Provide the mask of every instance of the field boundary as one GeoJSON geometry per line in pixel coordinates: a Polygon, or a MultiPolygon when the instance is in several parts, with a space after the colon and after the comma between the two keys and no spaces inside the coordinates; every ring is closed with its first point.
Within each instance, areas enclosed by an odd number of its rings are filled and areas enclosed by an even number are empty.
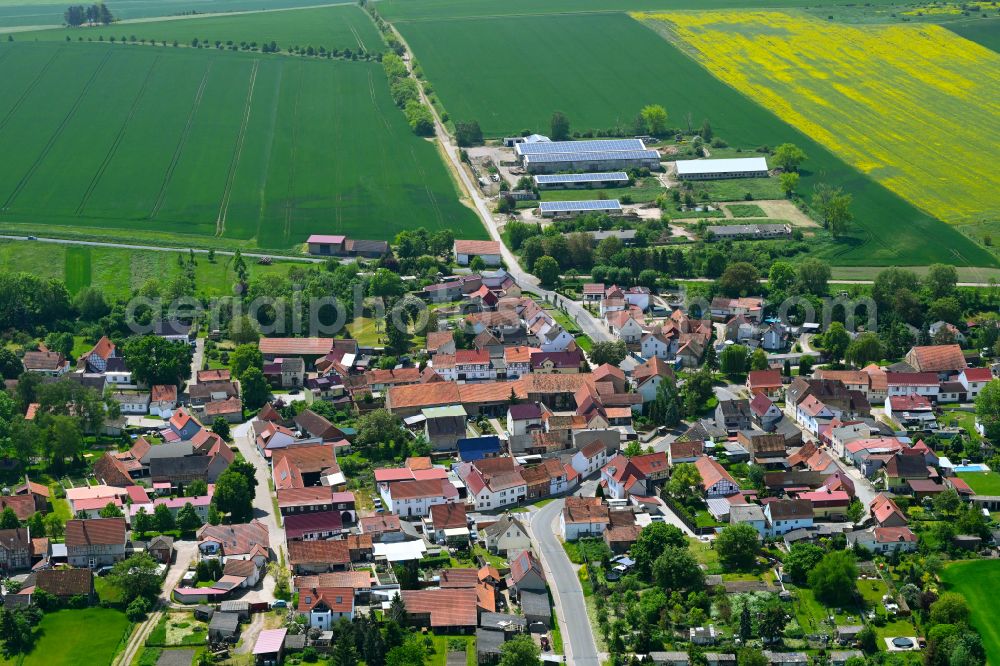
{"type": "Polygon", "coordinates": [[[251,72],[244,111],[233,155],[228,173],[219,213],[216,223],[216,235],[221,237],[224,233],[226,217],[228,210],[232,187],[242,154],[248,124],[252,109],[253,94],[260,63],[260,59],[254,59],[251,72]]]}

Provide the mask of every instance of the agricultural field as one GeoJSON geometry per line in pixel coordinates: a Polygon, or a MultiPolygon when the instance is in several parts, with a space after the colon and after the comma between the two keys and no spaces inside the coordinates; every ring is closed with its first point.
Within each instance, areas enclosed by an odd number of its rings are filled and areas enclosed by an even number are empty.
{"type": "Polygon", "coordinates": [[[357,4],[308,9],[268,12],[260,12],[194,19],[177,19],[121,25],[51,29],[15,34],[14,41],[66,41],[67,37],[73,41],[109,41],[112,37],[171,43],[175,40],[186,47],[196,38],[202,43],[213,45],[217,41],[225,45],[227,41],[263,44],[274,41],[281,50],[296,46],[344,50],[378,52],[385,50],[382,39],[369,16],[357,4]]]}
{"type": "Polygon", "coordinates": [[[935,217],[956,225],[1000,217],[1000,177],[992,166],[1000,156],[1000,55],[936,25],[849,26],[791,13],[768,11],[719,11],[637,15],[641,20],[665,23],[693,56],[715,76],[810,136],[863,173],[935,217]]]}
{"type": "MultiPolygon", "coordinates": [[[[622,14],[608,13],[469,20],[427,20],[402,22],[398,25],[451,117],[457,121],[477,119],[487,136],[499,136],[527,129],[547,132],[552,111],[567,112],[573,131],[610,127],[620,122],[627,127],[644,104],[661,103],[667,108],[672,124],[711,122],[715,135],[748,150],[792,141],[810,157],[803,170],[802,194],[808,197],[811,186],[820,181],[845,188],[854,198],[855,229],[848,239],[816,246],[816,254],[839,266],[923,265],[940,261],[965,266],[996,266],[996,259],[958,231],[923,212],[848,164],[803,133],[718,79],[648,26],[622,14]],[[489,63],[496,53],[504,53],[504,67],[481,66],[470,77],[467,62],[489,63]],[[453,58],[455,52],[466,53],[468,58],[453,58]]],[[[720,200],[743,199],[748,184],[737,181],[718,181],[720,200]]],[[[754,199],[782,197],[776,179],[767,192],[753,192],[754,199]]]]}
{"type": "Polygon", "coordinates": [[[941,576],[949,589],[961,593],[968,602],[972,610],[971,621],[982,637],[988,663],[997,663],[1000,658],[1000,617],[995,597],[996,591],[1000,585],[1000,562],[993,560],[978,560],[952,563],[942,571],[941,576]]]}
{"type": "Polygon", "coordinates": [[[483,239],[486,233],[474,213],[459,202],[457,189],[434,144],[414,135],[390,97],[380,64],[184,48],[96,43],[0,43],[0,75],[9,94],[0,96],[0,144],[5,148],[0,167],[0,227],[29,223],[36,234],[47,226],[71,227],[120,239],[155,231],[185,247],[185,238],[271,249],[292,248],[312,233],[345,233],[356,238],[391,239],[400,229],[423,226],[429,229],[451,228],[460,236],[483,239]]]}
{"type": "MultiPolygon", "coordinates": [[[[28,272],[43,277],[64,280],[71,295],[88,286],[96,286],[110,297],[126,297],[149,281],[167,284],[183,273],[174,252],[164,252],[15,241],[0,241],[0,272],[28,272]]],[[[214,262],[209,262],[205,254],[196,254],[195,283],[197,295],[206,297],[232,295],[231,287],[238,279],[231,267],[232,256],[217,255],[214,262]]],[[[273,262],[270,266],[258,265],[248,258],[246,262],[251,276],[274,275],[286,275],[291,267],[308,265],[300,262],[273,262]]]]}
{"type": "Polygon", "coordinates": [[[949,29],[965,39],[973,41],[994,51],[1000,53],[1000,17],[986,20],[972,20],[947,24],[949,29]]]}

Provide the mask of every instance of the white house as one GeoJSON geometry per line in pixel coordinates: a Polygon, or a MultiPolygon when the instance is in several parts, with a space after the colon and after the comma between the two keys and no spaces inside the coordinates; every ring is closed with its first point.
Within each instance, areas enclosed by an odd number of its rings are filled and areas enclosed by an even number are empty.
{"type": "Polygon", "coordinates": [[[297,609],[300,615],[308,617],[310,628],[325,631],[331,630],[341,619],[353,620],[354,614],[354,589],[349,587],[328,587],[326,588],[306,588],[299,590],[299,603],[297,609]]]}
{"type": "Polygon", "coordinates": [[[535,334],[538,345],[541,350],[545,352],[556,352],[565,351],[571,342],[575,342],[575,338],[557,323],[553,322],[535,334]]]}
{"type": "Polygon", "coordinates": [[[388,511],[405,518],[428,516],[431,505],[458,502],[458,491],[452,483],[445,479],[429,479],[425,480],[406,480],[379,484],[380,494],[388,511]]]}
{"type": "Polygon", "coordinates": [[[637,307],[644,312],[648,310],[650,301],[651,292],[648,287],[638,286],[633,286],[624,292],[625,301],[630,305],[637,307]]]}
{"type": "Polygon", "coordinates": [[[988,383],[993,379],[992,374],[989,368],[967,368],[958,375],[958,381],[965,387],[967,394],[967,400],[971,401],[975,399],[983,388],[988,383]]]}
{"type": "Polygon", "coordinates": [[[887,373],[887,397],[904,396],[914,394],[924,396],[930,399],[936,399],[939,393],[940,381],[936,372],[920,372],[918,373],[887,373]]]}
{"type": "Polygon", "coordinates": [[[599,471],[607,463],[608,450],[602,441],[597,440],[590,443],[575,453],[572,459],[571,464],[574,470],[578,473],[581,478],[585,478],[599,471]]]}
{"type": "Polygon", "coordinates": [[[453,354],[445,354],[439,353],[434,356],[431,364],[435,372],[447,381],[488,380],[496,379],[496,371],[492,364],[488,350],[468,350],[462,349],[453,354]]]}
{"type": "Polygon", "coordinates": [[[512,553],[531,549],[531,540],[525,527],[520,521],[509,514],[505,514],[496,522],[484,528],[483,532],[485,536],[486,546],[490,552],[502,554],[512,553]]]}
{"type": "Polygon", "coordinates": [[[793,530],[803,528],[812,528],[814,520],[813,504],[807,500],[782,499],[769,502],[764,509],[764,514],[767,519],[769,536],[774,537],[781,536],[793,530]]]}
{"type": "Polygon", "coordinates": [[[703,455],[697,458],[694,463],[701,478],[702,488],[707,498],[727,497],[739,492],[740,486],[719,463],[711,458],[703,455]]]}
{"type": "Polygon", "coordinates": [[[753,527],[758,533],[763,540],[767,533],[767,519],[763,510],[759,505],[753,504],[735,505],[730,508],[730,524],[747,524],[753,527]]]}
{"type": "Polygon", "coordinates": [[[822,420],[826,420],[834,418],[839,415],[817,399],[815,396],[809,395],[798,404],[795,409],[795,417],[797,422],[813,435],[818,435],[822,420]]]}
{"type": "Polygon", "coordinates": [[[936,427],[936,418],[930,401],[925,396],[914,394],[901,396],[897,395],[888,397],[885,404],[885,412],[887,416],[905,427],[936,427]]]}
{"type": "Polygon", "coordinates": [[[623,310],[611,312],[607,315],[606,319],[609,331],[619,339],[629,344],[641,342],[644,331],[640,323],[633,317],[629,311],[623,310]]]}
{"type": "Polygon", "coordinates": [[[566,499],[564,508],[560,515],[560,531],[564,541],[572,541],[582,538],[598,537],[604,534],[610,524],[609,508],[598,498],[581,498],[571,497],[566,499]]]}
{"type": "Polygon", "coordinates": [[[911,552],[916,550],[918,538],[908,527],[903,526],[899,527],[876,527],[847,534],[848,545],[859,545],[874,553],[911,552]]]}
{"type": "Polygon", "coordinates": [[[518,403],[508,407],[506,423],[508,434],[512,436],[523,436],[535,432],[544,430],[543,419],[543,413],[540,407],[534,403],[518,403]]]}
{"type": "Polygon", "coordinates": [[[474,257],[479,257],[486,266],[499,266],[501,263],[501,247],[499,242],[495,241],[463,240],[456,240],[454,244],[454,251],[457,264],[464,266],[469,265],[474,257]]]}
{"type": "Polygon", "coordinates": [[[112,399],[118,402],[122,414],[145,414],[149,413],[150,395],[148,392],[136,391],[116,391],[111,394],[112,399]]]}
{"type": "Polygon", "coordinates": [[[672,340],[664,335],[657,328],[653,332],[648,333],[642,337],[640,345],[642,357],[646,359],[657,357],[664,360],[669,359],[673,356],[674,344],[672,340]]]}
{"type": "Polygon", "coordinates": [[[468,495],[476,510],[485,511],[500,509],[524,501],[527,497],[527,485],[518,469],[484,476],[478,469],[472,468],[464,479],[468,491],[468,495]]]}

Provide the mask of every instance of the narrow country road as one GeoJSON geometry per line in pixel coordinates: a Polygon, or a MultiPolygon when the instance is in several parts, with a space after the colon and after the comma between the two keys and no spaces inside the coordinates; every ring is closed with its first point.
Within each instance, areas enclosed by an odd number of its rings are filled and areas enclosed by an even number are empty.
{"type": "Polygon", "coordinates": [[[564,499],[558,499],[546,505],[533,514],[529,523],[533,544],[541,560],[554,601],[562,636],[566,662],[578,666],[600,666],[600,658],[586,609],[584,595],[576,572],[557,537],[557,522],[564,504],[564,499]]]}
{"type": "Polygon", "coordinates": [[[252,439],[253,430],[250,426],[250,421],[234,427],[232,434],[233,442],[236,444],[241,455],[255,466],[257,485],[253,503],[255,518],[262,521],[268,527],[270,547],[277,561],[282,561],[282,553],[285,548],[285,534],[274,513],[274,504],[271,499],[271,493],[269,483],[271,477],[269,465],[261,455],[252,439]]]}

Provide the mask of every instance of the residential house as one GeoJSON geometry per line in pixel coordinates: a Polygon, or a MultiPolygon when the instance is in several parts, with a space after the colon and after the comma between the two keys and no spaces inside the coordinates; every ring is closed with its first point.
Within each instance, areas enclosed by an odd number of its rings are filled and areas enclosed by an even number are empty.
{"type": "Polygon", "coordinates": [[[765,504],[764,512],[768,522],[768,533],[771,538],[781,536],[793,530],[803,528],[812,528],[814,520],[814,512],[812,503],[807,500],[795,499],[778,499],[765,504]]]}
{"type": "Polygon", "coordinates": [[[455,240],[454,245],[454,251],[457,264],[463,266],[469,265],[475,257],[479,257],[486,266],[499,266],[501,263],[501,246],[499,242],[495,241],[465,240],[455,240]]]}
{"type": "Polygon", "coordinates": [[[436,504],[453,503],[459,500],[459,492],[449,480],[438,478],[430,478],[425,480],[406,480],[384,484],[379,484],[380,494],[388,511],[395,513],[403,517],[421,517],[429,515],[430,507],[436,504]]]}
{"type": "Polygon", "coordinates": [[[887,397],[917,395],[923,396],[931,400],[936,400],[939,395],[941,382],[937,373],[931,372],[890,372],[886,374],[887,390],[887,397]]]}
{"type": "Polygon", "coordinates": [[[904,360],[918,372],[932,372],[937,373],[941,379],[946,379],[950,375],[962,372],[969,366],[959,344],[946,344],[948,345],[924,346],[914,346],[907,353],[904,360]]]}
{"type": "Polygon", "coordinates": [[[740,314],[733,317],[728,320],[725,325],[725,340],[734,343],[744,343],[751,340],[756,340],[758,336],[758,328],[756,324],[748,319],[745,315],[740,314]]]}
{"type": "Polygon", "coordinates": [[[753,396],[762,394],[772,401],[779,399],[783,386],[781,373],[777,370],[756,370],[748,373],[746,386],[753,396]]]}
{"type": "Polygon", "coordinates": [[[748,524],[756,530],[762,539],[767,535],[767,518],[762,507],[755,504],[737,504],[730,507],[729,520],[730,524],[748,524]]]}
{"type": "Polygon", "coordinates": [[[784,350],[788,347],[789,339],[788,329],[779,321],[768,323],[761,333],[761,347],[765,350],[771,352],[779,352],[784,350]]]}
{"type": "Polygon", "coordinates": [[[431,505],[429,517],[426,521],[430,528],[429,532],[433,534],[435,542],[443,544],[447,543],[468,544],[470,533],[465,504],[457,503],[431,505]]]}
{"type": "Polygon", "coordinates": [[[353,620],[354,612],[355,590],[349,587],[331,587],[327,588],[313,587],[298,590],[298,605],[296,609],[299,615],[307,618],[309,628],[321,631],[330,631],[342,619],[353,620]]]}
{"type": "Polygon", "coordinates": [[[601,498],[567,497],[560,518],[560,530],[564,541],[573,541],[580,538],[601,536],[610,525],[610,515],[608,507],[601,498]]]}
{"type": "Polygon", "coordinates": [[[715,297],[710,304],[711,317],[717,321],[726,321],[733,317],[742,315],[750,321],[757,323],[761,322],[764,302],[762,298],[754,297],[731,298],[721,297],[715,297]]]}
{"type": "Polygon", "coordinates": [[[667,452],[668,454],[668,462],[671,468],[682,463],[694,463],[701,457],[705,455],[705,442],[698,440],[675,440],[669,444],[667,452]]]}
{"type": "Polygon", "coordinates": [[[772,468],[784,468],[786,455],[785,438],[781,433],[770,433],[748,429],[739,431],[736,441],[747,450],[755,464],[772,468]]]}
{"type": "Polygon", "coordinates": [[[752,425],[752,417],[749,400],[744,399],[735,399],[731,400],[720,400],[715,411],[715,416],[716,422],[731,434],[735,434],[739,431],[751,429],[752,425]]]}
{"type": "Polygon", "coordinates": [[[154,385],[151,389],[149,408],[149,413],[166,419],[170,419],[177,406],[177,385],[154,385]]]}
{"type": "MultiPolygon", "coordinates": [[[[589,367],[583,354],[579,349],[560,352],[552,352],[532,351],[529,358],[529,371],[538,374],[578,374],[584,367],[589,367]]],[[[510,361],[508,358],[508,377],[514,377],[510,371],[510,361]]],[[[506,356],[511,347],[504,351],[506,356]]]]}
{"type": "Polygon", "coordinates": [[[438,353],[447,354],[455,354],[456,350],[456,346],[453,332],[449,330],[445,331],[429,331],[427,335],[427,340],[425,348],[431,357],[438,353]]]}
{"type": "Polygon", "coordinates": [[[958,378],[959,383],[965,388],[968,400],[973,400],[977,397],[979,393],[993,378],[992,374],[989,368],[965,368],[959,373],[958,378]]]}
{"type": "Polygon", "coordinates": [[[858,545],[879,554],[911,552],[916,551],[918,538],[906,525],[900,527],[876,527],[848,533],[847,538],[849,546],[858,545]]]}
{"type": "Polygon", "coordinates": [[[880,472],[882,483],[886,490],[898,494],[906,494],[909,488],[908,482],[915,480],[925,480],[930,478],[930,472],[923,456],[911,450],[907,451],[900,451],[890,457],[880,472]]]}
{"type": "Polygon", "coordinates": [[[112,564],[125,558],[126,554],[127,530],[125,518],[98,518],[96,519],[76,519],[67,521],[65,528],[65,542],[68,562],[71,566],[94,568],[112,564]]]}
{"type": "Polygon", "coordinates": [[[890,395],[887,399],[885,405],[885,415],[907,429],[933,430],[937,428],[937,423],[933,408],[929,400],[921,395],[912,394],[908,395],[890,395]]]}
{"type": "Polygon", "coordinates": [[[630,496],[648,496],[655,493],[654,485],[665,480],[669,473],[669,465],[664,451],[629,458],[620,454],[611,459],[601,470],[601,484],[604,488],[607,496],[616,499],[626,499],[630,496]]]}
{"type": "Polygon", "coordinates": [[[721,464],[707,456],[700,456],[695,461],[695,465],[700,475],[703,492],[707,498],[722,497],[727,497],[738,493],[740,489],[738,484],[721,464]]]}
{"type": "Polygon", "coordinates": [[[752,421],[754,425],[768,432],[774,430],[783,417],[783,412],[763,393],[758,393],[750,402],[750,408],[752,421]]]}
{"type": "Polygon", "coordinates": [[[32,564],[32,544],[27,528],[17,528],[0,530],[0,570],[5,574],[16,571],[29,569],[32,564]]]}
{"type": "Polygon", "coordinates": [[[478,599],[477,590],[473,588],[445,588],[443,589],[401,590],[399,593],[405,606],[409,623],[416,626],[428,627],[436,632],[445,633],[461,633],[474,630],[478,623],[478,599]]]}
{"type": "Polygon", "coordinates": [[[71,367],[69,362],[61,353],[48,351],[29,351],[24,354],[22,361],[25,371],[51,377],[59,377],[70,371],[71,367]]]}
{"type": "Polygon", "coordinates": [[[432,367],[445,381],[468,381],[497,379],[496,369],[493,367],[490,355],[486,350],[475,350],[459,349],[453,354],[437,354],[432,360],[432,367]]]}
{"type": "Polygon", "coordinates": [[[510,579],[515,590],[519,593],[523,591],[545,592],[547,588],[545,576],[541,563],[532,554],[528,549],[521,552],[510,561],[510,579]]]}
{"type": "Polygon", "coordinates": [[[573,455],[571,463],[572,467],[581,478],[585,478],[599,471],[607,463],[608,450],[604,443],[599,440],[595,440],[582,448],[573,455]]]}
{"type": "Polygon", "coordinates": [[[642,323],[634,317],[632,311],[623,309],[608,312],[605,316],[608,329],[616,338],[629,344],[639,344],[643,338],[644,332],[642,323]]]}
{"type": "Polygon", "coordinates": [[[107,336],[102,336],[94,346],[87,352],[80,356],[78,360],[78,365],[82,365],[86,372],[97,373],[102,373],[106,372],[109,359],[117,357],[117,348],[107,336]]]}
{"type": "Polygon", "coordinates": [[[490,552],[506,556],[519,551],[531,549],[531,540],[527,530],[522,522],[509,513],[505,513],[499,519],[482,530],[487,548],[490,552]]]}

